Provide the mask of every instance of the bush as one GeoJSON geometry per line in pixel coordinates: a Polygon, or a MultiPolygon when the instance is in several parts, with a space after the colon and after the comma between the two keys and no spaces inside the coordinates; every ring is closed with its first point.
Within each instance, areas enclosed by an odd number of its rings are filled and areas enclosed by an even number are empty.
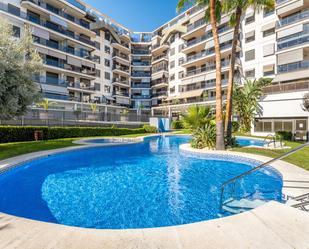
{"type": "Polygon", "coordinates": [[[293,132],[283,131],[277,131],[275,134],[275,135],[277,139],[291,141],[293,136],[292,133],[293,132]]]}
{"type": "Polygon", "coordinates": [[[0,143],[30,141],[34,141],[34,131],[42,131],[42,139],[46,140],[49,139],[72,138],[80,137],[103,136],[117,136],[133,134],[153,133],[153,127],[149,126],[141,128],[134,129],[122,128],[117,128],[113,127],[109,128],[103,127],[49,127],[27,126],[0,126],[0,143]]]}
{"type": "Polygon", "coordinates": [[[196,129],[193,134],[193,138],[191,142],[191,146],[194,148],[203,149],[203,148],[207,148],[211,149],[215,147],[216,139],[216,129],[215,125],[210,124],[206,124],[205,126],[196,129]]]}
{"type": "Polygon", "coordinates": [[[157,133],[158,131],[156,127],[144,124],[146,125],[143,126],[143,130],[144,129],[146,133],[157,133]]]}
{"type": "Polygon", "coordinates": [[[235,121],[232,121],[232,132],[235,133],[239,131],[240,127],[240,126],[239,122],[235,121]]]}
{"type": "Polygon", "coordinates": [[[175,130],[179,129],[183,129],[184,128],[183,123],[181,120],[174,120],[171,125],[172,125],[172,129],[177,129],[175,130]]]}

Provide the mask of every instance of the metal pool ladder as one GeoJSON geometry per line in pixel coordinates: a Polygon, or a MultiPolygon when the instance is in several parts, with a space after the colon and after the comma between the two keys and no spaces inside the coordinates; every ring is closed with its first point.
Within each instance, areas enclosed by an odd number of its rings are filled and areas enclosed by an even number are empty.
{"type": "Polygon", "coordinates": [[[267,146],[269,146],[273,141],[274,145],[274,149],[276,145],[276,136],[272,134],[268,134],[263,141],[263,145],[264,144],[267,142],[267,146]],[[270,139],[270,141],[266,141],[268,140],[266,139],[270,139]]]}
{"type": "MultiPolygon", "coordinates": [[[[220,210],[223,211],[223,206],[227,203],[229,203],[233,201],[233,197],[235,192],[235,184],[237,180],[241,179],[246,176],[264,167],[269,165],[274,162],[284,158],[302,149],[307,146],[309,146],[309,142],[306,143],[295,148],[287,152],[282,155],[268,161],[259,165],[259,166],[253,168],[235,177],[234,177],[227,181],[223,183],[221,187],[220,206],[220,210]],[[225,189],[228,185],[229,185],[233,184],[232,187],[232,195],[230,199],[227,199],[227,201],[225,203],[224,200],[223,201],[225,189]]],[[[251,205],[254,205],[254,203],[251,203],[251,205]]],[[[240,206],[237,207],[241,208],[240,206]]],[[[229,210],[232,211],[232,209],[229,210]]]]}

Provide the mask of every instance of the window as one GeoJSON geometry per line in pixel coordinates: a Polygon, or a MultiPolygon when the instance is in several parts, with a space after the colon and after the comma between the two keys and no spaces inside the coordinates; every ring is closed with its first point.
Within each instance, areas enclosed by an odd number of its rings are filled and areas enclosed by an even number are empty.
{"type": "Polygon", "coordinates": [[[101,71],[99,69],[95,69],[95,76],[97,77],[101,77],[101,71]]]}
{"type": "Polygon", "coordinates": [[[106,59],[104,59],[104,63],[106,67],[110,67],[110,60],[106,59]]]}
{"type": "Polygon", "coordinates": [[[111,52],[111,51],[110,47],[105,45],[105,49],[104,47],[105,53],[110,54],[111,52]]]}
{"type": "Polygon", "coordinates": [[[56,14],[59,14],[59,9],[47,3],[46,5],[46,9],[56,14]]]}
{"type": "Polygon", "coordinates": [[[173,43],[175,40],[175,35],[172,35],[170,39],[170,43],[173,43]]]}
{"type": "Polygon", "coordinates": [[[253,69],[245,71],[245,77],[248,78],[254,78],[255,76],[255,69],[253,69]]]}
{"type": "Polygon", "coordinates": [[[247,25],[254,22],[255,20],[255,16],[253,13],[253,15],[246,18],[245,20],[245,24],[247,25]]]}
{"type": "Polygon", "coordinates": [[[106,32],[105,35],[105,40],[110,41],[111,38],[110,33],[106,32]]]}
{"type": "Polygon", "coordinates": [[[110,79],[110,73],[109,72],[105,72],[105,79],[111,80],[110,79]]]}
{"type": "Polygon", "coordinates": [[[101,87],[100,83],[94,83],[94,88],[96,91],[100,91],[100,85],[101,87]]]}
{"type": "MultiPolygon", "coordinates": [[[[58,74],[50,72],[46,72],[46,83],[49,84],[58,84],[58,76],[59,78],[58,74]]],[[[74,77],[73,80],[72,82],[74,82],[74,77]]]]}
{"type": "Polygon", "coordinates": [[[170,81],[176,80],[175,79],[175,74],[172,74],[170,77],[170,81]]]}
{"type": "Polygon", "coordinates": [[[180,44],[182,45],[179,45],[178,50],[179,54],[181,52],[184,47],[184,44],[180,44]]]}
{"type": "Polygon", "coordinates": [[[247,43],[251,42],[255,40],[255,31],[252,31],[245,34],[245,43],[247,43]]]}
{"type": "Polygon", "coordinates": [[[104,85],[104,92],[106,93],[110,93],[111,87],[106,85],[104,85]]]}
{"type": "Polygon", "coordinates": [[[175,86],[170,88],[170,92],[171,94],[175,93],[175,86]]]}
{"type": "Polygon", "coordinates": [[[175,48],[172,48],[170,51],[170,56],[176,55],[175,54],[175,48]]]}
{"type": "Polygon", "coordinates": [[[273,28],[263,31],[263,37],[265,37],[275,34],[275,28],[273,28]]]}
{"type": "Polygon", "coordinates": [[[183,58],[179,58],[178,65],[181,66],[184,62],[184,58],[182,57],[183,58]]]}
{"type": "Polygon", "coordinates": [[[94,44],[95,42],[95,46],[99,51],[100,49],[100,43],[95,41],[94,44]]]}
{"type": "Polygon", "coordinates": [[[14,15],[19,16],[20,16],[20,8],[17,7],[11,4],[8,4],[8,12],[14,15]]]}
{"type": "Polygon", "coordinates": [[[184,72],[182,71],[181,70],[178,74],[178,78],[181,79],[184,77],[184,72]]]}
{"type": "Polygon", "coordinates": [[[245,54],[245,61],[248,61],[256,59],[255,58],[255,50],[254,49],[252,50],[246,51],[245,54]]]}
{"type": "Polygon", "coordinates": [[[263,16],[264,18],[273,14],[274,14],[274,9],[269,9],[265,8],[263,11],[263,16]]]}
{"type": "Polygon", "coordinates": [[[170,69],[174,68],[175,66],[175,61],[171,61],[170,64],[170,69]]]}
{"type": "Polygon", "coordinates": [[[13,36],[19,38],[20,38],[20,27],[15,26],[14,25],[12,29],[13,31],[13,36]]]}
{"type": "Polygon", "coordinates": [[[272,130],[272,122],[268,121],[255,121],[254,126],[254,131],[257,132],[271,132],[272,130]]]}

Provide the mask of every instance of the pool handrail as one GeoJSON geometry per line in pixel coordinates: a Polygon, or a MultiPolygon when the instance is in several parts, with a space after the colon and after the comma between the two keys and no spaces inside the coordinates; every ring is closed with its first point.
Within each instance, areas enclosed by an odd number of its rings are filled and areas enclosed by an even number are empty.
{"type": "Polygon", "coordinates": [[[263,143],[264,145],[267,141],[267,146],[269,146],[269,144],[273,142],[274,144],[274,149],[276,145],[276,136],[272,134],[268,134],[263,141],[263,143]],[[270,139],[270,140],[268,143],[267,140],[269,137],[270,139]]]}
{"type": "MultiPolygon", "coordinates": [[[[309,146],[309,142],[307,142],[303,144],[281,155],[268,161],[261,164],[243,173],[228,180],[221,185],[220,207],[221,212],[222,211],[223,203],[223,198],[225,187],[230,184],[233,183],[235,184],[235,182],[240,179],[264,167],[268,166],[272,163],[274,163],[274,162],[284,158],[304,148],[305,147],[309,146]]],[[[233,193],[235,190],[235,185],[233,187],[233,193]]]]}

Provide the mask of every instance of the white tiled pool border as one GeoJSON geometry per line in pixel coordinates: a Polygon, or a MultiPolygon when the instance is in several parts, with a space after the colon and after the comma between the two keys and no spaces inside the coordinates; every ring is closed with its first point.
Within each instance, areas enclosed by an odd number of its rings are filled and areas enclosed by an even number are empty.
{"type": "MultiPolygon", "coordinates": [[[[0,248],[15,248],[32,249],[51,248],[64,249],[75,248],[79,249],[90,248],[116,249],[139,248],[192,248],[196,249],[213,248],[309,248],[309,214],[276,202],[270,202],[262,206],[247,212],[223,218],[185,225],[150,229],[106,230],[78,228],[26,219],[0,213],[0,248]]],[[[278,161],[270,165],[282,173],[284,185],[284,193],[290,195],[297,195],[306,192],[304,180],[309,182],[309,172],[283,161],[278,161]]],[[[17,166],[22,163],[33,159],[67,151],[105,145],[93,144],[32,153],[0,161],[0,171],[17,166]]],[[[264,162],[271,159],[267,157],[238,152],[197,150],[193,149],[188,145],[181,145],[180,150],[198,154],[211,153],[222,154],[226,156],[235,155],[264,162]]],[[[134,142],[142,142],[141,137],[134,142]]]]}

